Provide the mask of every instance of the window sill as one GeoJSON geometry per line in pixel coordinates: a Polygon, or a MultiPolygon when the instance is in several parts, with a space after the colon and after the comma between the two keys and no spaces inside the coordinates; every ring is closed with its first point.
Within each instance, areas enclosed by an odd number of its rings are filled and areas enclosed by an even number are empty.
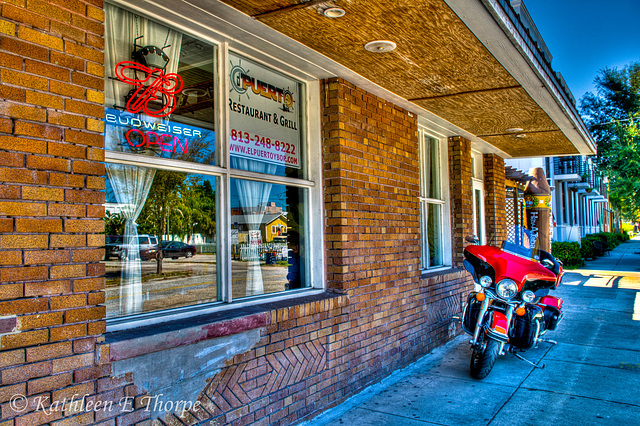
{"type": "Polygon", "coordinates": [[[132,358],[181,346],[191,345],[202,341],[235,334],[267,326],[272,322],[272,311],[299,305],[337,298],[343,295],[323,291],[305,296],[275,301],[267,301],[263,303],[222,310],[217,312],[172,321],[159,324],[147,325],[131,329],[109,332],[105,334],[105,343],[110,344],[109,357],[111,362],[132,358]]]}
{"type": "Polygon", "coordinates": [[[420,279],[426,279],[446,275],[454,274],[459,273],[464,271],[464,270],[452,267],[447,267],[434,270],[425,270],[421,271],[420,279]]]}

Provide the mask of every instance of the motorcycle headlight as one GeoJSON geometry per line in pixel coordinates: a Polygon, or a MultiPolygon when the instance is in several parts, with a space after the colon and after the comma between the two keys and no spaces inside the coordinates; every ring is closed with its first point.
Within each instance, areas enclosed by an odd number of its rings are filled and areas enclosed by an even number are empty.
{"type": "Polygon", "coordinates": [[[518,293],[518,289],[517,285],[513,280],[509,279],[505,279],[500,281],[497,285],[496,289],[498,296],[503,299],[508,300],[514,297],[518,293]]]}
{"type": "Polygon", "coordinates": [[[525,290],[522,294],[522,298],[524,302],[530,303],[531,302],[535,299],[535,295],[533,291],[529,290],[525,290]]]}
{"type": "Polygon", "coordinates": [[[488,276],[482,276],[479,281],[481,286],[485,288],[489,288],[492,284],[493,283],[491,278],[488,276]]]}

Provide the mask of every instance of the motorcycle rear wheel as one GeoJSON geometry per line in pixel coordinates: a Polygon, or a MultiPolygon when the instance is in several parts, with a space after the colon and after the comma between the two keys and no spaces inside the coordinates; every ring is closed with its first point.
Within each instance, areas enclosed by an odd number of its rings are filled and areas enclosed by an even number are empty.
{"type": "Polygon", "coordinates": [[[471,359],[470,368],[470,373],[473,378],[481,380],[488,376],[494,365],[498,355],[500,344],[498,341],[489,338],[484,345],[484,349],[480,348],[474,348],[471,359]]]}

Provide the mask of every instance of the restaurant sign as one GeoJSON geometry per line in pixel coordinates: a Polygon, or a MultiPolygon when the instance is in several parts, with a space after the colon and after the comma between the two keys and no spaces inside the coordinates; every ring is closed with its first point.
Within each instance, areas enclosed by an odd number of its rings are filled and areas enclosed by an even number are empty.
{"type": "Polygon", "coordinates": [[[301,138],[300,123],[300,83],[234,54],[230,54],[231,66],[229,76],[231,89],[228,101],[230,130],[230,156],[239,157],[289,167],[300,168],[300,142],[301,138]]]}

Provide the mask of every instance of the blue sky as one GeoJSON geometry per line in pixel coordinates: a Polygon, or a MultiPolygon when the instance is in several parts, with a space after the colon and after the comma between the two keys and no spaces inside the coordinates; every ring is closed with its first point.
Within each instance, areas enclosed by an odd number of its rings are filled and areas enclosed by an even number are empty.
{"type": "Polygon", "coordinates": [[[632,62],[640,61],[640,0],[524,0],[525,5],[544,40],[553,56],[552,68],[562,74],[579,105],[580,98],[587,92],[595,92],[593,81],[600,70],[606,67],[619,69],[632,62]]]}

